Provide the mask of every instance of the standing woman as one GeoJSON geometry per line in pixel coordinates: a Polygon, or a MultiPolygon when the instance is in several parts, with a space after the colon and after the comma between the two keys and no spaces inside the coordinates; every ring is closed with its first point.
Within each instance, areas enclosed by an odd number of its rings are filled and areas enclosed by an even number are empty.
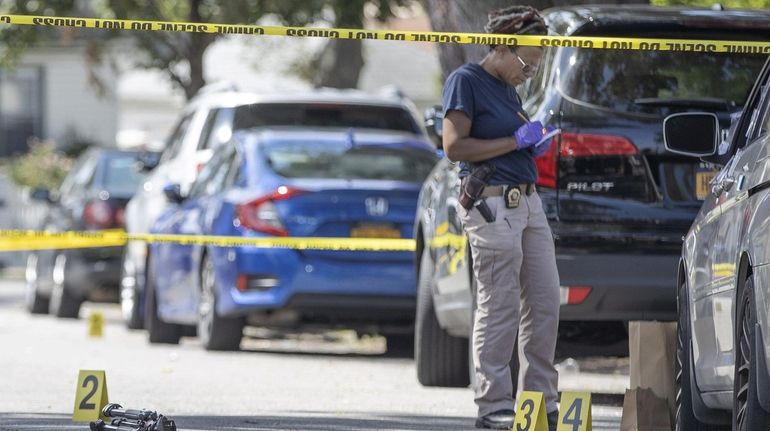
{"type": "MultiPolygon", "coordinates": [[[[535,145],[544,135],[543,125],[538,121],[528,121],[515,87],[527,81],[537,69],[543,55],[541,47],[494,45],[482,61],[461,66],[448,77],[443,92],[444,121],[443,144],[448,158],[461,162],[460,178],[467,177],[476,166],[487,164],[494,166],[495,171],[481,195],[495,221],[486,221],[478,208],[457,208],[471,247],[477,289],[472,344],[476,380],[475,399],[478,409],[477,428],[510,429],[514,418],[512,384],[509,366],[518,333],[521,369],[519,379],[521,389],[544,392],[550,430],[556,430],[558,373],[553,365],[560,303],[558,275],[552,234],[535,187],[537,172],[534,158],[545,152],[552,142],[535,145]]],[[[547,26],[536,9],[526,6],[514,6],[491,13],[485,31],[496,34],[547,35],[547,26]]]]}

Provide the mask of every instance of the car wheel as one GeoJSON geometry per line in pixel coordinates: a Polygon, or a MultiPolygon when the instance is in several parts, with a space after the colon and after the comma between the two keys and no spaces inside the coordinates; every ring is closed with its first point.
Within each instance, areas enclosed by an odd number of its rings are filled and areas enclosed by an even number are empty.
{"type": "Polygon", "coordinates": [[[758,385],[757,374],[759,365],[756,360],[757,348],[755,334],[757,322],[756,318],[754,288],[753,278],[750,277],[746,282],[740,296],[737,311],[735,346],[734,401],[733,412],[733,429],[739,431],[764,430],[770,429],[770,415],[759,404],[757,389],[758,385]]]}
{"type": "Polygon", "coordinates": [[[691,336],[689,325],[688,299],[685,284],[683,283],[679,286],[678,297],[677,348],[675,364],[675,387],[676,391],[675,406],[675,431],[718,431],[730,429],[728,427],[705,424],[695,416],[691,392],[692,388],[691,373],[691,363],[690,345],[691,336]]]}
{"type": "Polygon", "coordinates": [[[60,254],[55,257],[53,272],[53,283],[49,307],[50,313],[60,318],[78,318],[82,300],[71,292],[67,286],[66,277],[66,264],[67,259],[64,254],[60,254]]]}
{"type": "MultiPolygon", "coordinates": [[[[182,329],[180,325],[169,323],[162,321],[158,315],[157,302],[153,267],[148,267],[146,283],[145,306],[145,327],[148,332],[149,343],[178,344],[180,340],[182,329]]],[[[152,259],[148,259],[148,265],[154,266],[152,259]]]]}
{"type": "Polygon", "coordinates": [[[229,351],[238,350],[242,339],[244,322],[242,318],[227,318],[218,315],[216,311],[217,299],[214,268],[213,262],[206,253],[202,260],[200,276],[200,283],[201,291],[198,310],[199,314],[197,331],[200,342],[206,350],[218,350],[229,351]]]}
{"type": "Polygon", "coordinates": [[[143,318],[140,311],[140,296],[138,292],[138,288],[139,278],[134,270],[134,275],[127,274],[126,265],[134,265],[126,260],[130,258],[125,254],[123,268],[123,273],[121,277],[120,292],[120,301],[122,314],[125,325],[129,329],[143,329],[144,325],[143,318]],[[129,282],[133,277],[133,283],[129,282]]]}
{"type": "Polygon", "coordinates": [[[418,291],[416,315],[415,340],[415,356],[418,380],[423,386],[456,387],[467,387],[469,383],[468,366],[468,343],[466,339],[451,336],[441,328],[437,319],[434,308],[431,283],[432,279],[433,263],[428,249],[423,248],[418,273],[418,291]]]}
{"type": "Polygon", "coordinates": [[[25,272],[26,287],[25,294],[25,301],[27,310],[33,314],[47,314],[49,309],[49,297],[45,297],[39,292],[38,285],[38,254],[28,254],[25,272]]]}

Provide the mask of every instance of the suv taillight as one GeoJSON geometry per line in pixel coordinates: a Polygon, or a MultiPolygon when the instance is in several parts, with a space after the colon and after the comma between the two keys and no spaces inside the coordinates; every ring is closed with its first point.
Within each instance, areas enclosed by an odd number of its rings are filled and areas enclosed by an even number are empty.
{"type": "Polygon", "coordinates": [[[113,213],[112,209],[108,203],[100,200],[92,201],[86,204],[83,214],[83,219],[86,226],[92,229],[105,229],[113,226],[113,213]]]}
{"type": "Polygon", "coordinates": [[[249,229],[275,236],[288,236],[288,232],[283,225],[274,202],[285,200],[303,193],[304,191],[283,186],[281,186],[276,191],[247,203],[236,205],[236,218],[240,226],[249,229]]]}
{"type": "MultiPolygon", "coordinates": [[[[585,157],[624,156],[630,156],[638,154],[638,149],[627,139],[620,136],[571,133],[561,133],[560,154],[560,158],[585,157]]],[[[535,160],[539,174],[537,184],[542,187],[555,188],[558,168],[558,159],[556,151],[557,146],[555,141],[546,153],[535,160]]]]}

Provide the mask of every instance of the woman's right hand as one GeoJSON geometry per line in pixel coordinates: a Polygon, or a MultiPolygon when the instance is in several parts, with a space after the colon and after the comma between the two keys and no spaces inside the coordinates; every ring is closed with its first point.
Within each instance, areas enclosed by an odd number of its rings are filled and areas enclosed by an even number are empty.
{"type": "Polygon", "coordinates": [[[522,150],[530,147],[539,141],[544,135],[544,128],[542,123],[538,120],[532,121],[526,123],[515,131],[514,135],[517,145],[517,149],[522,150]]]}

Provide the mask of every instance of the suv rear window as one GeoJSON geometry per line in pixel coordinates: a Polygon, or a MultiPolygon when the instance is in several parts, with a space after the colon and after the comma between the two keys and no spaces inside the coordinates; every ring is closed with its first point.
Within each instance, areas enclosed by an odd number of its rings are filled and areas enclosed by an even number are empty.
{"type": "Polygon", "coordinates": [[[238,107],[235,114],[233,131],[264,126],[289,126],[293,125],[304,126],[369,128],[374,129],[404,131],[412,133],[421,133],[408,110],[398,107],[363,105],[325,104],[271,103],[266,104],[255,104],[238,107]]]}
{"type": "Polygon", "coordinates": [[[691,102],[688,106],[700,106],[707,110],[737,111],[743,105],[755,79],[767,58],[762,55],[699,53],[663,51],[634,51],[572,48],[572,52],[563,57],[569,64],[562,68],[564,72],[560,87],[565,96],[586,103],[618,111],[638,113],[661,114],[661,107],[675,105],[672,100],[683,99],[691,102]]]}
{"type": "Polygon", "coordinates": [[[287,178],[311,178],[361,180],[389,180],[422,183],[436,163],[436,157],[432,152],[404,146],[390,145],[353,145],[343,142],[280,141],[263,145],[262,150],[271,168],[278,174],[287,178]]]}

